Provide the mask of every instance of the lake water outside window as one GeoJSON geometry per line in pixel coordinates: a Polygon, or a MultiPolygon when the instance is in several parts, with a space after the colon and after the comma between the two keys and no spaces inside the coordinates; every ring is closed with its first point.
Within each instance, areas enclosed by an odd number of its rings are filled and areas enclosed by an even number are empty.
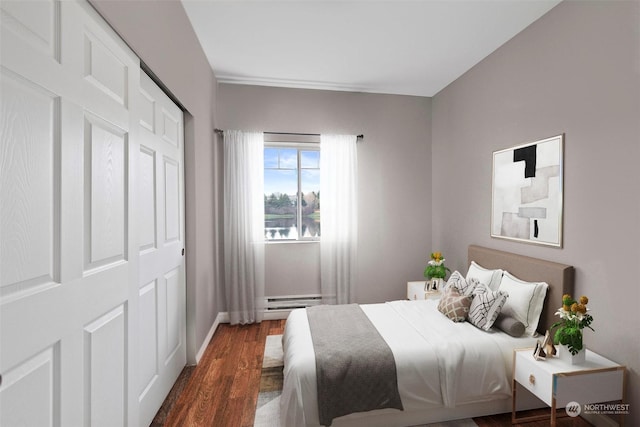
{"type": "Polygon", "coordinates": [[[264,152],[264,173],[265,237],[266,241],[289,240],[317,240],[320,236],[320,153],[318,147],[309,148],[307,143],[303,148],[294,143],[281,146],[266,146],[264,152]]]}

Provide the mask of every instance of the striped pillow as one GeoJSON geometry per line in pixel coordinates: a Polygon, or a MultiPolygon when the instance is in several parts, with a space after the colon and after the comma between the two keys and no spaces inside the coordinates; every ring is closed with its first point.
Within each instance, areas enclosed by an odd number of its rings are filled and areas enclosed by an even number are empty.
{"type": "Polygon", "coordinates": [[[508,294],[500,291],[492,291],[485,285],[481,283],[475,287],[473,299],[469,311],[468,319],[470,323],[483,330],[487,331],[491,328],[498,316],[508,297],[508,294]]]}
{"type": "Polygon", "coordinates": [[[456,288],[450,287],[445,292],[438,305],[438,310],[454,322],[464,322],[467,317],[472,300],[471,296],[461,295],[456,288]]]}
{"type": "Polygon", "coordinates": [[[461,294],[467,296],[471,296],[475,287],[479,282],[477,279],[473,278],[466,280],[459,271],[455,270],[451,275],[449,279],[446,284],[445,289],[451,288],[455,288],[461,294]]]}

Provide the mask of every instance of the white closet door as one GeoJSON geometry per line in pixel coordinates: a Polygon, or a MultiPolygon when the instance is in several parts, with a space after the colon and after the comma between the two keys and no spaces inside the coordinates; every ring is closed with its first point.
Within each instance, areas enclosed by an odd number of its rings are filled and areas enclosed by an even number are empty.
{"type": "Polygon", "coordinates": [[[0,1],[1,27],[0,210],[0,426],[121,426],[138,424],[138,406],[131,375],[135,361],[132,349],[137,328],[138,262],[136,200],[136,164],[132,161],[140,150],[134,141],[138,121],[132,113],[132,103],[139,86],[139,61],[86,2],[75,1],[0,1]]]}
{"type": "Polygon", "coordinates": [[[140,93],[138,105],[139,131],[138,228],[140,263],[139,285],[138,380],[137,394],[140,402],[140,426],[148,426],[186,363],[185,267],[183,254],[184,240],[183,121],[182,112],[171,100],[145,73],[140,71],[140,93]]]}

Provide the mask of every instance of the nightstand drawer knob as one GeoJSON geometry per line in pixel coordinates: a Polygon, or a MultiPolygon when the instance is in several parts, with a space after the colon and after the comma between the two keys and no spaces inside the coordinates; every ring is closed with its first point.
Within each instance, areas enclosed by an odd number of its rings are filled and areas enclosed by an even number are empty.
{"type": "Polygon", "coordinates": [[[529,378],[529,382],[531,385],[535,385],[535,380],[536,382],[535,376],[532,374],[530,374],[529,378]]]}

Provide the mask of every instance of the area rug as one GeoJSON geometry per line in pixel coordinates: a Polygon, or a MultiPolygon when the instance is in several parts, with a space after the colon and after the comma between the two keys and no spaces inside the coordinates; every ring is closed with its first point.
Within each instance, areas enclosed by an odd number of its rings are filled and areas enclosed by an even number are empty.
{"type": "MultiPolygon", "coordinates": [[[[280,410],[279,405],[283,379],[283,360],[282,335],[269,335],[266,339],[260,383],[260,389],[256,409],[254,427],[280,427],[280,410]]],[[[477,427],[477,424],[471,419],[464,419],[419,426],[414,427],[477,427]]]]}
{"type": "Polygon", "coordinates": [[[279,406],[280,396],[282,391],[283,373],[283,362],[282,335],[268,335],[266,339],[260,382],[260,387],[256,409],[254,427],[280,427],[279,406]]]}

